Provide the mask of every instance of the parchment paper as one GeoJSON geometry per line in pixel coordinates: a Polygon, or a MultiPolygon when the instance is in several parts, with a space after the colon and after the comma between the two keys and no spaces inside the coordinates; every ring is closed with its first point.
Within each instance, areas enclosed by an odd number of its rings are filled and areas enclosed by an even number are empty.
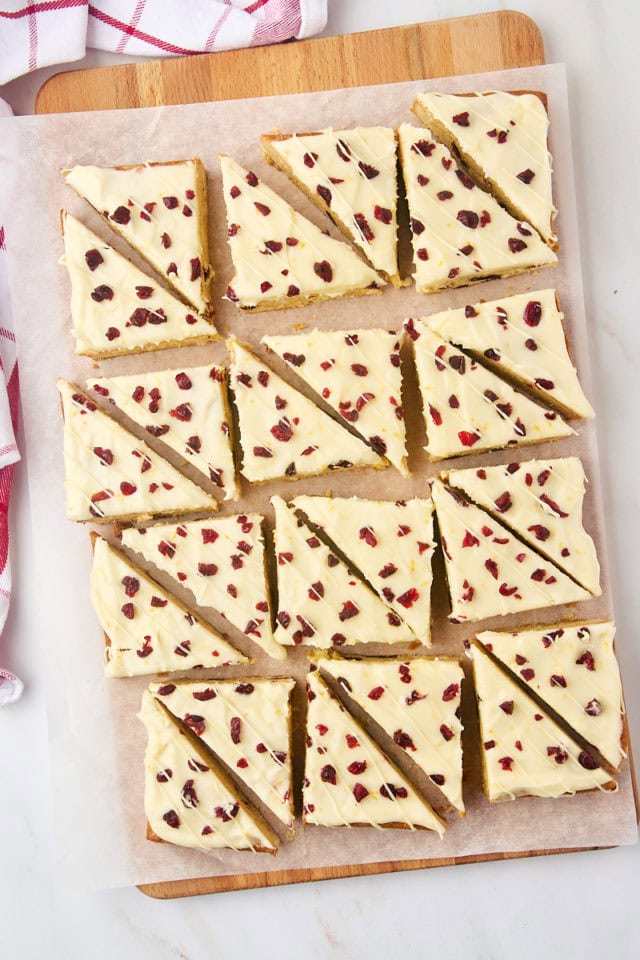
{"type": "MultiPolygon", "coordinates": [[[[481,792],[475,712],[470,680],[464,692],[466,819],[450,812],[444,841],[428,832],[307,828],[273,858],[225,851],[217,856],[146,841],[143,805],[144,731],[136,716],[146,679],[107,680],[102,673],[103,638],[89,601],[90,548],[87,528],[64,520],[62,426],[54,380],[61,375],[83,383],[91,374],[110,375],[226,359],[224,343],[94,363],[74,356],[70,329],[68,276],[61,265],[60,207],[67,207],[121,251],[127,249],[65,185],[58,169],[80,163],[107,165],[200,156],[209,172],[211,235],[218,328],[257,345],[264,332],[291,332],[298,324],[336,330],[378,326],[399,330],[402,320],[470,302],[548,286],[557,286],[574,359],[589,396],[588,328],[582,293],[565,71],[561,65],[481,75],[263,99],[138,110],[22,118],[0,121],[1,202],[10,256],[12,300],[16,319],[31,503],[37,559],[31,583],[23,584],[40,610],[43,665],[46,672],[58,877],[74,885],[102,887],[194,877],[323,865],[630,843],[638,839],[628,761],[616,795],[592,793],[555,801],[532,799],[489,805],[481,792]],[[415,120],[409,109],[416,92],[427,89],[457,92],[492,89],[543,90],[548,93],[560,250],[560,266],[506,281],[491,281],[428,297],[411,288],[300,309],[245,316],[220,298],[231,276],[217,154],[226,151],[261,176],[321,227],[337,232],[285,177],[265,164],[258,141],[260,133],[372,124],[393,125],[415,120]]],[[[404,363],[406,378],[404,394],[413,478],[405,481],[395,470],[347,472],[324,478],[250,488],[244,481],[242,501],[224,504],[220,515],[252,509],[263,510],[271,524],[270,494],[320,493],[405,498],[426,493],[425,481],[444,465],[431,465],[422,451],[425,436],[411,364],[404,363]]],[[[579,423],[577,438],[459,460],[453,467],[576,454],[582,457],[590,481],[585,514],[586,527],[595,539],[602,568],[603,596],[575,607],[483,622],[482,628],[508,628],[527,622],[553,622],[568,614],[582,618],[612,616],[594,424],[579,423]]],[[[448,624],[441,565],[436,565],[432,654],[460,654],[473,626],[448,624]]],[[[305,675],[304,653],[298,649],[284,666],[262,657],[251,667],[225,671],[236,676],[252,673],[305,675]]],[[[249,643],[227,626],[227,634],[247,652],[249,643]]],[[[226,629],[213,610],[206,613],[214,625],[226,629]]]]}

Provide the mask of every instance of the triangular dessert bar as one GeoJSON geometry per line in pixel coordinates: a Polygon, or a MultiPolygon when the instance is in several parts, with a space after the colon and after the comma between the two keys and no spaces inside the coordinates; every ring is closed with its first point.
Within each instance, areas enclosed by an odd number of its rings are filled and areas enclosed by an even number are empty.
{"type": "Polygon", "coordinates": [[[333,239],[296,211],[252,172],[245,170],[229,157],[221,155],[220,159],[228,225],[228,240],[235,273],[227,290],[227,298],[243,309],[264,310],[289,308],[337,297],[375,293],[386,282],[360,258],[348,244],[333,239]]]}
{"type": "Polygon", "coordinates": [[[378,827],[433,830],[442,837],[445,825],[430,806],[334,696],[315,670],[307,675],[308,698],[307,743],[303,797],[303,818],[305,823],[331,827],[360,825],[378,827]]]}
{"type": "Polygon", "coordinates": [[[276,521],[274,535],[278,583],[278,605],[276,639],[284,645],[303,645],[326,648],[372,642],[393,644],[412,640],[415,636],[405,623],[341,560],[328,547],[279,497],[272,497],[276,521]]]}
{"type": "Polygon", "coordinates": [[[161,515],[217,510],[217,502],[96,405],[93,400],[68,381],[60,379],[56,382],[61,398],[64,426],[65,483],[67,502],[67,518],[76,521],[108,522],[113,519],[138,521],[161,515]]]}
{"type": "Polygon", "coordinates": [[[414,499],[406,501],[388,501],[353,498],[299,496],[291,504],[306,515],[311,523],[319,527],[365,578],[372,587],[412,630],[419,640],[430,646],[430,635],[433,538],[433,502],[429,499],[414,499]]]}
{"type": "Polygon", "coordinates": [[[383,455],[405,476],[409,476],[407,464],[406,435],[402,402],[402,378],[399,349],[403,335],[379,329],[329,332],[315,330],[309,333],[279,336],[264,336],[262,342],[289,364],[300,377],[335,410],[378,454],[383,455]]]}
{"type": "Polygon", "coordinates": [[[90,379],[86,384],[102,397],[107,398],[135,422],[146,429],[151,436],[165,443],[225,492],[225,499],[239,499],[240,492],[235,477],[231,433],[231,418],[227,394],[227,370],[221,366],[206,365],[115,377],[90,379]]]}
{"type": "Polygon", "coordinates": [[[377,659],[355,660],[332,657],[316,660],[317,666],[340,683],[346,692],[411,758],[460,812],[464,812],[462,793],[462,725],[460,719],[460,692],[464,674],[459,661],[452,658],[377,659]]]}
{"type": "Polygon", "coordinates": [[[494,518],[462,497],[458,492],[435,479],[432,489],[443,552],[452,610],[450,619],[454,622],[473,621],[589,599],[590,595],[553,564],[526,546],[494,518]]]}
{"type": "Polygon", "coordinates": [[[217,667],[232,663],[245,663],[248,659],[230,644],[208,624],[181,603],[99,536],[93,533],[93,562],[91,574],[91,600],[106,639],[105,673],[113,678],[169,671],[182,671],[198,667],[217,667]]]}
{"type": "Polygon", "coordinates": [[[464,286],[476,280],[510,276],[557,263],[557,257],[528,223],[517,221],[504,210],[491,195],[478,187],[466,171],[460,168],[448,148],[433,140],[429,131],[404,124],[399,129],[400,154],[412,227],[416,286],[420,293],[429,293],[446,288],[464,286]]]}
{"type": "Polygon", "coordinates": [[[63,172],[66,182],[104,218],[111,228],[121,235],[178,293],[200,313],[208,314],[212,272],[209,262],[208,239],[207,178],[201,160],[195,159],[104,168],[93,166],[76,166],[63,172]]]}
{"type": "Polygon", "coordinates": [[[246,348],[233,339],[228,343],[231,354],[230,382],[238,415],[240,438],[243,454],[242,475],[252,483],[281,478],[293,479],[318,475],[330,470],[369,466],[384,467],[387,463],[376,452],[350,433],[302,394],[283,380],[246,348]]]}
{"type": "Polygon", "coordinates": [[[397,257],[397,156],[395,132],[391,127],[358,127],[347,130],[327,130],[309,133],[262,135],[261,140],[267,160],[287,174],[321,210],[327,213],[340,229],[359,247],[371,264],[396,286],[400,284],[397,257]]]}

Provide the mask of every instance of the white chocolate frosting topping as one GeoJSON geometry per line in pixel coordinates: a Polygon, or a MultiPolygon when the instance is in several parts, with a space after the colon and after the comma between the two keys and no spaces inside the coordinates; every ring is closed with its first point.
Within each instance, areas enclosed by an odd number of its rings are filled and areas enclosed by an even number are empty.
{"type": "Polygon", "coordinates": [[[271,499],[274,508],[276,521],[274,535],[278,583],[278,611],[275,638],[284,645],[303,645],[324,648],[373,642],[390,644],[411,641],[415,635],[398,615],[388,606],[342,561],[329,548],[287,505],[279,496],[271,499]]]}
{"type": "Polygon", "coordinates": [[[202,314],[208,311],[208,285],[210,270],[206,245],[208,213],[206,206],[206,175],[199,160],[194,159],[173,163],[143,164],[126,169],[77,166],[64,172],[66,182],[101,214],[108,224],[138,251],[165,280],[202,314]]]}
{"type": "Polygon", "coordinates": [[[460,719],[460,692],[464,674],[458,660],[437,658],[344,660],[328,658],[317,660],[318,668],[336,679],[352,699],[378,723],[442,791],[453,806],[463,813],[462,784],[462,725],[460,719]]]}
{"type": "Polygon", "coordinates": [[[427,93],[418,96],[413,108],[421,121],[450,145],[452,141],[464,159],[468,157],[479,169],[489,184],[497,188],[514,215],[531,223],[546,241],[556,241],[551,226],[556,212],[552,198],[552,167],[547,142],[549,119],[541,99],[533,94],[511,94],[500,90],[468,96],[427,93]]]}
{"type": "Polygon", "coordinates": [[[291,781],[291,749],[289,733],[289,699],[295,682],[291,679],[252,679],[191,682],[158,682],[150,684],[149,691],[160,700],[172,714],[185,723],[254,793],[274,814],[290,828],[293,824],[293,805],[291,781]]]}
{"type": "Polygon", "coordinates": [[[589,599],[590,594],[576,584],[556,566],[526,546],[494,518],[436,479],[432,490],[444,556],[452,610],[450,619],[454,622],[473,621],[589,599]]]}
{"type": "Polygon", "coordinates": [[[303,794],[303,815],[306,823],[332,827],[358,824],[375,827],[394,826],[411,829],[422,828],[436,831],[442,838],[444,823],[398,769],[377,746],[332,694],[317,672],[308,673],[307,745],[303,794]]]}
{"type": "Polygon", "coordinates": [[[318,206],[336,216],[346,233],[360,248],[371,264],[389,279],[398,275],[397,250],[397,163],[395,131],[389,127],[358,127],[353,129],[336,131],[328,129],[322,132],[261,137],[267,157],[294,179],[318,206]]]}
{"type": "Polygon", "coordinates": [[[77,354],[101,358],[216,339],[215,327],[186,306],[66,211],[63,211],[63,225],[65,252],[62,261],[68,269],[71,283],[71,314],[77,354]]]}
{"type": "Polygon", "coordinates": [[[405,426],[402,402],[402,376],[399,351],[403,335],[378,329],[368,330],[326,332],[315,329],[309,333],[263,337],[262,342],[283,359],[331,406],[340,414],[377,453],[385,456],[404,476],[408,476],[405,426]]]}
{"type": "Polygon", "coordinates": [[[232,356],[230,382],[238,415],[240,438],[243,454],[242,475],[251,482],[260,482],[272,479],[314,476],[333,469],[369,466],[384,466],[387,462],[297,390],[283,380],[253,354],[236,341],[231,339],[229,346],[232,356]]]}
{"type": "Polygon", "coordinates": [[[576,732],[597,750],[614,769],[619,769],[625,755],[622,744],[624,712],[619,668],[614,651],[615,625],[611,621],[603,622],[553,625],[510,633],[486,631],[478,634],[476,638],[516,676],[523,681],[576,732]]]}
{"type": "Polygon", "coordinates": [[[577,744],[474,643],[471,649],[479,714],[486,795],[490,801],[507,800],[522,796],[558,797],[596,788],[611,783],[610,777],[591,755],[577,744]]]}
{"type": "Polygon", "coordinates": [[[191,592],[199,605],[214,608],[238,629],[273,657],[284,660],[285,652],[272,636],[269,592],[265,572],[264,542],[262,535],[262,516],[254,513],[186,522],[154,525],[146,528],[128,528],[122,532],[122,541],[125,546],[141,554],[145,559],[176,579],[191,592]]]}
{"type": "Polygon", "coordinates": [[[555,411],[547,410],[532,401],[490,370],[459,351],[433,331],[423,320],[407,320],[404,327],[412,338],[427,433],[426,450],[432,460],[436,460],[505,447],[543,442],[569,436],[575,433],[555,411]]]}
{"type": "Polygon", "coordinates": [[[64,422],[65,485],[67,498],[67,519],[80,521],[107,522],[112,519],[140,519],[165,514],[217,510],[217,502],[98,407],[95,402],[69,382],[59,379],[57,383],[62,402],[64,422]]]}
{"type": "Polygon", "coordinates": [[[88,380],[87,385],[103,397],[108,399],[134,421],[145,428],[152,437],[160,439],[225,492],[225,499],[239,499],[240,493],[235,477],[231,436],[231,426],[226,392],[227,376],[226,368],[207,365],[199,367],[188,367],[154,372],[88,380]]]}
{"type": "Polygon", "coordinates": [[[506,276],[557,263],[557,257],[528,223],[517,221],[506,212],[491,195],[479,188],[464,170],[460,168],[447,148],[433,139],[429,131],[404,124],[399,129],[400,152],[412,228],[416,286],[419,292],[428,293],[445,288],[465,285],[473,281],[498,276],[506,276]]]}
{"type": "Polygon", "coordinates": [[[227,207],[228,239],[235,272],[226,296],[243,308],[272,309],[286,307],[288,300],[297,306],[301,300],[328,299],[383,286],[385,281],[360,258],[348,244],[333,239],[293,209],[290,205],[258,178],[254,172],[245,170],[229,157],[221,155],[220,159],[225,202],[227,207]]]}
{"type": "Polygon", "coordinates": [[[582,518],[586,479],[581,461],[576,456],[550,460],[536,460],[463,470],[448,471],[444,476],[451,486],[461,489],[470,499],[499,518],[506,525],[597,597],[602,593],[599,582],[600,569],[593,541],[584,528],[582,518]]]}
{"type": "Polygon", "coordinates": [[[570,417],[593,418],[595,414],[584,394],[568,352],[562,314],[558,308],[555,289],[545,289],[449,310],[423,318],[431,329],[456,346],[471,352],[498,373],[509,375],[525,385],[544,403],[550,403],[570,417]]]}
{"type": "Polygon", "coordinates": [[[182,671],[198,667],[218,667],[226,664],[247,662],[247,658],[232,646],[210,626],[181,604],[100,537],[94,543],[93,562],[91,574],[91,600],[100,624],[109,641],[105,651],[105,674],[112,677],[132,676],[165,671],[182,671]]]}
{"type": "Polygon", "coordinates": [[[429,499],[415,499],[407,501],[387,501],[352,498],[301,496],[292,501],[293,506],[304,513],[312,523],[322,528],[328,537],[353,564],[375,590],[412,630],[419,640],[429,646],[430,636],[433,541],[433,502],[429,499]]]}
{"type": "Polygon", "coordinates": [[[276,847],[273,837],[268,837],[242,799],[235,795],[226,777],[222,780],[209,758],[205,758],[190,742],[149,691],[144,691],[139,717],[147,731],[148,738],[145,756],[145,811],[148,822],[155,834],[166,842],[205,851],[229,848],[236,850],[254,850],[262,848],[272,852],[276,847]]]}

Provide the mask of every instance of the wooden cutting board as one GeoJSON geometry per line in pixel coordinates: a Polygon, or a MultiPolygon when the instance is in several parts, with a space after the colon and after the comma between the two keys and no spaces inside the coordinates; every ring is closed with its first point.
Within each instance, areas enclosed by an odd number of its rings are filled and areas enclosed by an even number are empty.
{"type": "MultiPolygon", "coordinates": [[[[510,10],[486,14],[261,48],[61,73],[49,79],[39,91],[36,102],[37,114],[152,106],[283,94],[429,78],[537,65],[545,62],[543,41],[537,25],[525,15],[510,10]]],[[[465,857],[377,863],[247,874],[156,883],[139,886],[143,893],[160,899],[327,879],[528,856],[564,851],[544,850],[465,857]]]]}

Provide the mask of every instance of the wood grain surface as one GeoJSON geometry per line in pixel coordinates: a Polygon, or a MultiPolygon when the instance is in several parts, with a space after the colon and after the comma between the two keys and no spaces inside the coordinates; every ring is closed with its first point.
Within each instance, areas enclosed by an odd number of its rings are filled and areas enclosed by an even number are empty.
{"type": "MultiPolygon", "coordinates": [[[[36,113],[62,113],[91,110],[141,107],[306,92],[538,65],[545,62],[543,39],[535,22],[516,11],[501,11],[487,14],[252,49],[62,73],[50,78],[39,91],[36,102],[36,113]]],[[[567,851],[534,850],[471,856],[383,862],[170,881],[140,885],[139,890],[152,897],[164,899],[228,891],[475,862],[513,859],[567,851]]]]}

